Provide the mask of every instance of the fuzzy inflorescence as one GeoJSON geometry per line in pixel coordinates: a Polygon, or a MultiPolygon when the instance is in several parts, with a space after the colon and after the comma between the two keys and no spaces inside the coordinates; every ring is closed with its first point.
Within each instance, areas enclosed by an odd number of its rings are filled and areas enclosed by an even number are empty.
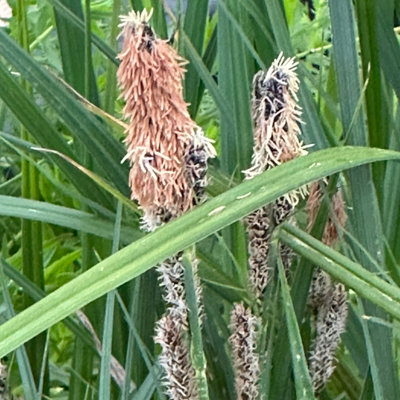
{"type": "MultiPolygon", "coordinates": [[[[344,227],[347,221],[346,207],[342,190],[338,189],[336,193],[333,195],[331,203],[331,215],[328,219],[323,232],[322,241],[325,244],[329,246],[333,246],[339,238],[340,228],[344,227]]],[[[309,192],[309,196],[307,200],[308,226],[308,230],[310,230],[314,223],[321,203],[321,199],[322,195],[321,190],[321,186],[319,182],[314,182],[311,186],[309,192]]]]}
{"type": "MultiPolygon", "coordinates": [[[[345,226],[347,219],[347,215],[342,191],[340,188],[332,197],[330,215],[327,220],[322,237],[322,242],[328,246],[332,247],[338,242],[340,230],[345,226]]],[[[330,276],[319,268],[315,268],[311,284],[308,301],[309,305],[314,312],[318,312],[318,310],[324,303],[332,287],[330,276]]],[[[308,225],[308,230],[310,230],[314,223],[321,203],[321,186],[319,182],[315,182],[310,186],[309,197],[307,201],[308,225]]]]}
{"type": "Polygon", "coordinates": [[[333,286],[320,309],[318,314],[317,327],[317,334],[312,346],[312,350],[310,356],[310,373],[314,390],[317,395],[321,391],[332,374],[335,368],[335,352],[340,343],[340,336],[345,330],[347,316],[348,312],[347,301],[347,294],[344,286],[340,283],[333,286]]]}
{"type": "MultiPolygon", "coordinates": [[[[306,154],[303,144],[299,139],[301,118],[301,111],[297,103],[297,94],[299,83],[296,73],[297,62],[292,58],[286,59],[280,54],[267,71],[258,71],[253,80],[253,92],[251,101],[254,139],[253,153],[251,167],[244,172],[246,179],[251,179],[255,176],[271,168],[275,167],[296,157],[306,154]]],[[[257,299],[261,300],[268,281],[268,256],[272,229],[289,218],[298,202],[300,196],[304,197],[307,191],[305,187],[282,196],[270,205],[264,207],[249,215],[246,219],[246,223],[249,240],[248,248],[249,252],[249,278],[250,286],[257,299]]],[[[280,250],[286,271],[290,268],[291,258],[291,252],[285,245],[281,245],[280,250]]]]}
{"type": "Polygon", "coordinates": [[[246,309],[242,304],[235,304],[231,314],[230,328],[231,332],[230,340],[232,351],[235,374],[235,387],[238,399],[245,400],[254,399],[258,398],[258,383],[260,370],[259,367],[259,357],[256,351],[257,336],[256,331],[257,321],[255,316],[251,313],[250,309],[246,309]]]}
{"type": "Polygon", "coordinates": [[[270,220],[268,215],[269,207],[263,207],[246,216],[246,223],[248,235],[249,269],[249,283],[252,290],[259,298],[267,286],[269,274],[268,257],[270,245],[270,240],[271,234],[270,229],[270,220]]]}
{"type": "Polygon", "coordinates": [[[127,149],[126,159],[131,163],[129,181],[133,199],[137,199],[145,213],[145,226],[150,229],[179,215],[191,208],[199,186],[205,186],[205,178],[201,171],[206,169],[206,160],[214,154],[213,148],[200,129],[190,118],[183,96],[182,82],[185,62],[167,42],[156,37],[148,23],[149,15],[145,12],[141,14],[132,12],[127,16],[121,18],[122,22],[123,49],[118,57],[121,61],[117,75],[122,94],[125,101],[124,116],[129,122],[125,142],[127,149]],[[193,158],[201,165],[197,173],[201,182],[193,181],[193,158]]]}
{"type": "MultiPolygon", "coordinates": [[[[317,267],[313,275],[309,293],[308,303],[312,311],[317,315],[316,334],[309,359],[310,363],[310,373],[315,393],[318,394],[323,388],[335,369],[335,352],[340,343],[340,335],[344,332],[348,312],[347,301],[347,293],[344,286],[340,283],[334,284],[328,274],[317,267]]],[[[331,212],[325,226],[322,238],[322,242],[331,247],[337,243],[340,231],[346,225],[347,215],[342,191],[339,189],[332,198],[331,205],[331,212]]],[[[308,230],[314,224],[321,202],[321,186],[319,182],[315,182],[310,189],[310,194],[307,202],[308,220],[308,230]]]]}
{"type": "MultiPolygon", "coordinates": [[[[127,149],[126,159],[130,162],[129,182],[133,199],[137,200],[144,213],[142,220],[142,229],[152,231],[161,225],[177,217],[204,200],[207,181],[206,173],[208,159],[215,156],[215,150],[200,128],[191,120],[183,96],[182,83],[185,62],[167,42],[156,37],[148,23],[151,15],[144,11],[143,13],[133,13],[121,18],[122,24],[123,48],[118,57],[121,61],[118,71],[118,81],[125,101],[124,116],[129,122],[125,142],[127,149]]],[[[157,324],[156,341],[161,347],[160,363],[165,371],[164,381],[167,393],[172,400],[189,399],[197,399],[195,374],[189,358],[188,326],[188,310],[185,298],[184,275],[184,267],[182,261],[182,252],[161,263],[158,269],[164,300],[167,304],[167,311],[157,324]]],[[[201,288],[196,272],[197,261],[193,259],[193,269],[198,306],[201,311],[201,288]]]]}
{"type": "MultiPolygon", "coordinates": [[[[267,170],[306,153],[304,147],[299,139],[301,118],[301,110],[297,103],[297,93],[299,86],[299,82],[296,72],[297,63],[293,58],[285,59],[281,53],[267,71],[258,71],[253,79],[252,116],[254,131],[254,147],[251,168],[245,171],[246,178],[249,179],[267,170]]],[[[292,202],[296,202],[293,197],[292,202]]]]}
{"type": "Polygon", "coordinates": [[[187,329],[185,322],[171,314],[168,310],[157,324],[155,341],[160,344],[162,351],[159,360],[160,364],[165,371],[164,382],[167,391],[167,395],[174,400],[195,399],[198,397],[195,377],[195,372],[190,362],[188,341],[187,334],[187,329]]]}

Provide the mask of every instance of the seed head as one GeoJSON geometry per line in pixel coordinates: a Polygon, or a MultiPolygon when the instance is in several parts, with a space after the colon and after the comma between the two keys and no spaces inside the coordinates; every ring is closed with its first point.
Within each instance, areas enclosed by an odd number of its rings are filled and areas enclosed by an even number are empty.
{"type": "Polygon", "coordinates": [[[270,230],[270,223],[268,213],[268,207],[263,207],[246,216],[246,224],[248,236],[248,247],[249,257],[248,261],[249,269],[249,284],[252,292],[257,299],[261,299],[264,291],[268,283],[270,267],[268,265],[268,257],[270,245],[270,239],[271,235],[270,230]]]}
{"type": "Polygon", "coordinates": [[[256,351],[256,328],[257,322],[256,317],[252,315],[250,309],[246,309],[242,304],[235,304],[231,314],[230,328],[231,332],[230,340],[232,351],[235,374],[235,386],[238,399],[256,399],[258,395],[259,363],[259,357],[256,351]]]}
{"type": "Polygon", "coordinates": [[[320,309],[317,322],[317,334],[312,346],[312,350],[310,356],[310,373],[315,393],[318,394],[323,388],[335,369],[335,352],[340,343],[340,336],[345,330],[346,321],[348,312],[347,301],[347,294],[343,284],[335,284],[325,302],[320,309]]]}
{"type": "Polygon", "coordinates": [[[187,329],[179,318],[175,318],[168,311],[157,324],[157,330],[155,340],[161,347],[161,353],[159,357],[159,361],[165,373],[164,380],[164,384],[166,388],[166,392],[171,400],[181,400],[192,399],[194,400],[198,398],[194,370],[190,362],[189,353],[189,346],[187,338],[187,329]]]}
{"type": "Polygon", "coordinates": [[[184,73],[183,66],[185,62],[167,42],[156,37],[148,23],[149,13],[133,13],[121,18],[122,24],[123,48],[118,57],[121,61],[117,74],[119,84],[125,101],[124,116],[129,122],[125,143],[128,151],[125,159],[129,160],[131,167],[129,179],[133,199],[137,200],[145,212],[160,209],[185,211],[192,206],[193,190],[186,178],[185,169],[185,158],[187,147],[191,142],[196,126],[189,116],[182,94],[182,80],[184,73]]]}
{"type": "MultiPolygon", "coordinates": [[[[252,167],[243,172],[248,180],[268,169],[307,153],[298,137],[300,133],[301,110],[297,103],[297,93],[299,86],[299,82],[296,72],[297,63],[293,58],[285,59],[281,53],[268,70],[257,72],[253,80],[252,113],[254,140],[252,167]]],[[[286,196],[295,207],[298,201],[298,194],[304,195],[307,189],[303,188],[286,196]]]]}

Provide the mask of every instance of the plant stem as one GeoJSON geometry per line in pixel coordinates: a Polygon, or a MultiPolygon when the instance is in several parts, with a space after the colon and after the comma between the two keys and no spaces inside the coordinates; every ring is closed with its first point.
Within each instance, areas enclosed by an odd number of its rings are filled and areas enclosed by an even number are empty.
{"type": "MultiPolygon", "coordinates": [[[[26,277],[40,288],[44,289],[43,263],[42,254],[42,234],[41,223],[37,221],[22,220],[22,244],[23,272],[26,277]]],[[[48,388],[47,361],[43,359],[46,339],[46,335],[42,334],[31,341],[27,344],[27,350],[36,385],[38,385],[40,380],[42,365],[45,370],[43,374],[44,378],[44,389],[46,394],[48,388]]],[[[23,197],[28,199],[39,200],[38,173],[34,165],[25,159],[21,160],[22,182],[21,191],[23,197]]],[[[29,42],[26,5],[23,0],[19,0],[17,4],[18,31],[19,43],[26,51],[29,51],[29,42]]],[[[25,294],[23,299],[25,308],[29,307],[33,302],[29,295],[25,294]]],[[[29,133],[23,128],[21,128],[21,138],[27,141],[31,140],[29,133]]],[[[28,81],[23,81],[22,86],[27,93],[31,94],[31,89],[28,81]]]]}
{"type": "Polygon", "coordinates": [[[195,277],[191,260],[194,260],[194,247],[186,251],[182,261],[185,268],[184,277],[185,281],[186,299],[189,311],[188,316],[190,328],[191,340],[191,345],[190,354],[193,367],[195,371],[197,381],[199,400],[207,400],[209,399],[206,375],[206,361],[203,349],[201,330],[201,325],[199,313],[198,301],[196,293],[196,286],[195,277]]]}

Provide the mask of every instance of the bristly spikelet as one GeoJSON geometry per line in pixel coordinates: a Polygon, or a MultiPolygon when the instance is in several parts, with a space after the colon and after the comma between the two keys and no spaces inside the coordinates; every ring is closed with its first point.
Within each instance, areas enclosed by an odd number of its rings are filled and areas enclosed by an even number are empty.
{"type": "MultiPolygon", "coordinates": [[[[281,53],[266,72],[260,70],[253,78],[253,94],[251,104],[254,135],[254,143],[252,165],[248,170],[244,171],[246,178],[250,179],[268,169],[307,153],[298,137],[300,133],[301,111],[297,103],[297,93],[299,86],[299,81],[295,71],[298,63],[292,58],[285,59],[281,53]]],[[[305,187],[286,196],[294,207],[298,201],[298,194],[303,196],[306,192],[305,187]]]]}
{"type": "MultiPolygon", "coordinates": [[[[145,12],[133,13],[121,18],[123,48],[118,57],[121,61],[117,74],[118,81],[125,102],[124,117],[129,121],[125,142],[127,149],[126,159],[130,162],[129,182],[133,199],[137,200],[143,210],[142,229],[152,231],[161,225],[179,216],[203,200],[207,182],[206,175],[208,158],[216,156],[210,140],[206,138],[200,128],[191,120],[183,96],[182,82],[185,62],[167,42],[156,37],[148,23],[151,15],[145,12]]],[[[158,323],[156,340],[162,347],[160,362],[165,372],[165,385],[170,399],[197,399],[196,384],[189,354],[187,306],[185,298],[184,271],[181,252],[163,262],[159,267],[161,285],[164,289],[163,297],[167,305],[167,311],[158,323]]],[[[201,288],[196,272],[197,260],[192,261],[198,307],[201,312],[201,288]]]]}
{"type": "Polygon", "coordinates": [[[184,275],[184,267],[182,263],[182,253],[178,253],[177,255],[169,258],[160,264],[160,265],[157,269],[160,274],[159,277],[161,287],[164,289],[163,297],[164,301],[174,310],[172,312],[176,318],[180,318],[182,320],[186,320],[187,308],[185,298],[184,275]]]}
{"type": "MultiPolygon", "coordinates": [[[[281,53],[267,71],[259,71],[253,78],[253,91],[251,103],[254,139],[253,153],[251,167],[244,172],[246,179],[250,179],[266,170],[274,167],[306,153],[302,144],[298,137],[300,133],[301,113],[300,108],[297,104],[297,92],[300,84],[296,74],[297,63],[293,58],[285,59],[281,53]]],[[[249,278],[250,286],[257,300],[261,300],[265,288],[268,282],[268,261],[269,243],[272,231],[277,226],[290,217],[299,200],[299,195],[304,197],[307,192],[306,188],[300,188],[281,197],[274,203],[249,215],[246,219],[247,230],[249,239],[249,278]]],[[[290,268],[292,252],[285,245],[281,245],[280,251],[286,272],[290,268]]]]}
{"type": "Polygon", "coordinates": [[[248,215],[245,220],[248,234],[248,247],[249,257],[248,261],[249,269],[249,284],[252,291],[257,299],[261,299],[263,293],[267,285],[269,277],[268,257],[270,244],[270,238],[271,234],[269,229],[270,225],[267,207],[263,207],[248,215]]]}
{"type": "Polygon", "coordinates": [[[235,304],[231,314],[230,328],[231,332],[230,340],[232,351],[235,376],[235,387],[238,399],[243,400],[258,399],[258,383],[260,370],[259,365],[259,357],[256,351],[256,329],[257,321],[255,316],[241,304],[235,304]]]}
{"type": "MultiPolygon", "coordinates": [[[[334,246],[339,238],[340,229],[346,225],[347,219],[346,207],[343,195],[343,191],[339,188],[332,198],[331,205],[330,215],[325,226],[322,238],[323,243],[329,246],[334,246]]],[[[314,182],[311,186],[309,192],[309,196],[307,200],[308,230],[310,230],[314,223],[321,203],[321,198],[322,196],[320,184],[319,182],[314,182]]]]}
{"type": "Polygon", "coordinates": [[[312,350],[310,356],[310,373],[315,394],[319,394],[332,374],[335,368],[335,352],[340,343],[340,335],[344,332],[348,312],[347,301],[347,294],[343,284],[336,284],[322,306],[319,312],[317,324],[317,334],[312,346],[312,350]]]}
{"type": "Polygon", "coordinates": [[[205,192],[208,182],[207,176],[206,176],[208,164],[208,159],[216,156],[216,152],[212,144],[212,141],[206,137],[201,129],[197,129],[194,134],[190,143],[187,147],[185,157],[186,177],[193,191],[193,205],[201,203],[205,198],[205,192]]]}
{"type": "Polygon", "coordinates": [[[127,149],[126,159],[130,160],[131,168],[129,178],[133,199],[137,199],[144,211],[152,211],[160,207],[177,209],[181,213],[191,207],[193,195],[191,187],[185,176],[185,159],[186,149],[192,139],[196,125],[191,119],[187,110],[187,106],[183,99],[182,80],[184,73],[184,61],[166,41],[157,38],[147,22],[149,15],[132,13],[122,19],[123,48],[118,57],[121,61],[117,74],[119,85],[122,90],[122,95],[126,103],[124,109],[124,117],[130,120],[125,141],[127,149]]]}
{"type": "MultiPolygon", "coordinates": [[[[123,48],[118,57],[121,61],[117,75],[122,94],[125,101],[124,116],[129,122],[125,142],[127,149],[126,159],[130,162],[129,182],[133,199],[138,200],[140,207],[144,210],[141,228],[151,232],[161,225],[179,216],[203,200],[207,180],[206,175],[208,158],[216,156],[211,139],[207,139],[201,129],[191,120],[183,97],[182,82],[185,62],[167,42],[157,38],[148,23],[151,15],[145,11],[141,13],[133,13],[121,18],[122,24],[123,48]]],[[[188,335],[187,306],[185,298],[184,275],[184,267],[182,263],[182,252],[166,260],[158,267],[161,285],[164,289],[163,297],[168,307],[166,313],[158,323],[156,340],[162,347],[160,362],[165,370],[165,383],[171,399],[196,399],[196,386],[189,356],[189,342],[183,338],[188,335]]],[[[199,312],[201,312],[201,286],[196,272],[197,260],[192,260],[193,271],[199,312]]]]}
{"type": "Polygon", "coordinates": [[[163,383],[166,388],[166,393],[171,400],[183,400],[192,399],[194,400],[198,398],[195,376],[195,372],[190,362],[189,353],[189,344],[186,336],[187,332],[183,322],[178,318],[176,318],[167,311],[167,312],[157,324],[157,330],[155,342],[160,344],[162,350],[158,360],[163,369],[165,374],[163,383]]]}
{"type": "MultiPolygon", "coordinates": [[[[347,215],[342,190],[339,188],[332,198],[331,203],[330,215],[327,220],[322,237],[322,242],[331,247],[335,245],[339,238],[340,230],[344,228],[347,220],[347,215]]],[[[316,312],[327,297],[332,285],[329,275],[317,267],[314,271],[310,289],[308,302],[312,310],[316,312]]],[[[309,196],[307,200],[308,226],[308,230],[311,229],[315,221],[321,202],[321,196],[322,198],[320,183],[315,181],[310,187],[309,196]]]]}
{"type": "Polygon", "coordinates": [[[125,101],[124,116],[129,122],[125,141],[127,153],[123,161],[128,159],[130,163],[129,183],[131,188],[132,198],[138,200],[140,206],[144,211],[143,228],[150,231],[165,222],[180,215],[193,206],[197,197],[202,195],[206,183],[205,174],[208,158],[215,156],[215,151],[210,142],[189,116],[183,96],[182,81],[185,71],[183,67],[185,62],[167,42],[156,37],[148,23],[151,14],[144,12],[134,13],[121,17],[123,48],[118,57],[121,61],[117,74],[119,84],[125,101]]]}
{"type": "Polygon", "coordinates": [[[330,276],[319,268],[315,268],[313,274],[309,292],[308,299],[308,304],[312,312],[315,314],[320,310],[326,300],[329,296],[332,289],[332,284],[330,276]]]}
{"type": "MultiPolygon", "coordinates": [[[[329,275],[317,267],[314,271],[309,293],[308,303],[313,313],[317,315],[316,334],[309,359],[310,363],[310,372],[315,394],[320,393],[335,369],[335,352],[340,343],[340,335],[344,332],[348,312],[347,305],[347,294],[345,288],[342,284],[333,284],[329,275]]],[[[342,191],[339,189],[332,198],[330,214],[325,226],[322,238],[322,242],[329,246],[333,247],[339,239],[340,230],[345,226],[347,219],[342,191]]],[[[321,187],[319,182],[315,182],[311,187],[307,203],[308,219],[308,229],[310,230],[315,221],[321,202],[321,187]]]]}

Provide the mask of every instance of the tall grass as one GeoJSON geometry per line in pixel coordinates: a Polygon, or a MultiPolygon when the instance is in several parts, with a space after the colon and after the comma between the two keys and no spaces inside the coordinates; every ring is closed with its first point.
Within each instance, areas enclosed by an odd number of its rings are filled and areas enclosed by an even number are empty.
{"type": "MultiPolygon", "coordinates": [[[[329,175],[334,176],[323,197],[328,200],[339,184],[345,193],[349,221],[341,241],[334,250],[320,242],[331,202],[323,201],[312,231],[307,233],[305,203],[301,202],[296,211],[297,227],[284,222],[273,234],[273,248],[278,249],[278,240],[292,248],[296,254],[291,277],[285,277],[279,257],[275,257],[276,269],[262,308],[259,393],[269,399],[309,399],[313,397],[307,363],[313,332],[313,318],[306,303],[314,266],[318,266],[349,289],[349,316],[337,357],[336,369],[320,399],[399,399],[400,309],[400,142],[399,86],[400,52],[397,28],[392,23],[400,19],[399,1],[314,0],[315,18],[310,19],[308,7],[297,0],[219,0],[215,14],[209,16],[207,0],[188,1],[187,8],[170,9],[160,0],[104,1],[42,0],[35,2],[11,1],[14,16],[0,32],[0,164],[2,171],[0,201],[1,262],[0,355],[9,368],[5,383],[10,393],[28,399],[52,398],[71,399],[165,399],[158,345],[154,345],[155,323],[165,311],[154,267],[167,258],[196,244],[204,306],[203,324],[192,355],[199,370],[206,372],[209,399],[235,399],[235,381],[229,341],[229,314],[234,303],[252,304],[247,282],[247,239],[242,219],[251,212],[302,186],[329,175]],[[216,143],[218,156],[209,169],[208,202],[147,235],[139,229],[141,210],[129,199],[128,166],[120,163],[124,155],[124,125],[121,118],[123,104],[116,86],[118,16],[133,9],[154,8],[151,24],[158,36],[169,40],[189,62],[184,87],[191,116],[216,143]],[[251,84],[254,73],[267,67],[282,50],[285,56],[297,56],[300,82],[299,100],[303,113],[302,137],[310,153],[243,182],[242,171],[250,166],[253,136],[250,108],[251,84]],[[81,309],[92,324],[88,328],[75,313],[81,309]]],[[[188,298],[195,303],[188,267],[188,298]]]]}

